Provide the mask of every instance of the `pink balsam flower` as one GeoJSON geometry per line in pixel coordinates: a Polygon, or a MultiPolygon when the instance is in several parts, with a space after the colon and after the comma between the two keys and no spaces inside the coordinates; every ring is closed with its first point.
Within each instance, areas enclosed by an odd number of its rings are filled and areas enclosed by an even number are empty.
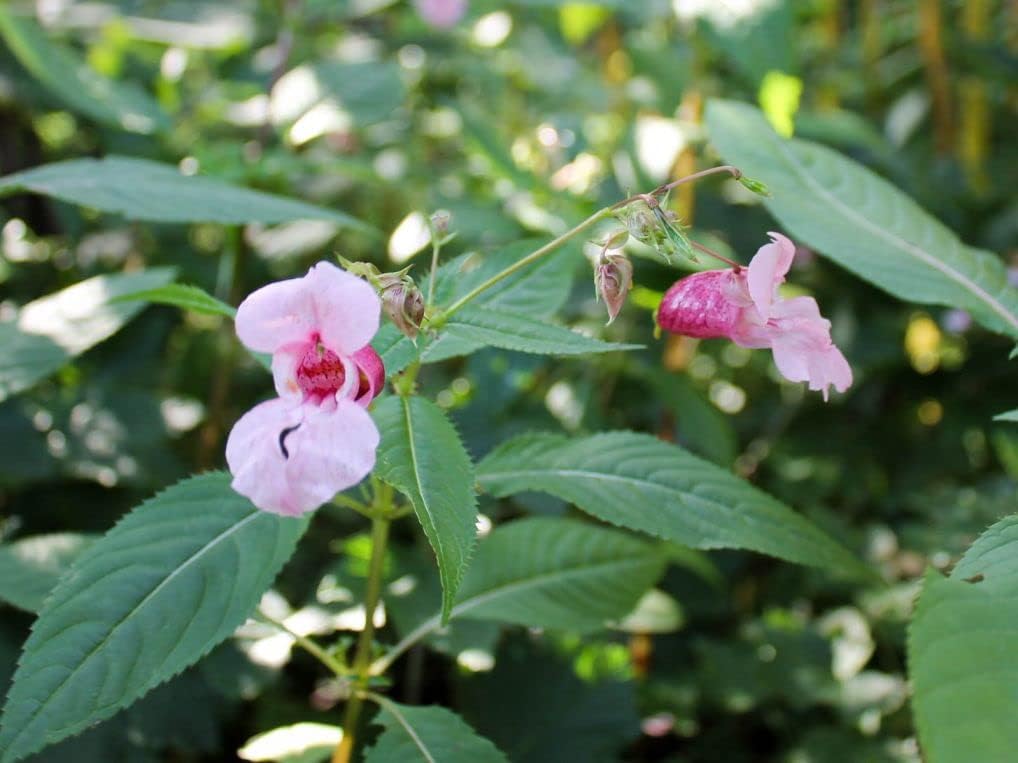
{"type": "Polygon", "coordinates": [[[298,515],[313,510],[365,477],[373,467],[380,434],[365,408],[384,386],[384,364],[368,343],[379,327],[380,302],[371,285],[326,262],[313,266],[304,277],[272,283],[250,294],[238,308],[235,326],[240,340],[251,350],[272,354],[272,372],[279,397],[259,404],[239,419],[228,437],[226,457],[236,491],[248,497],[260,509],[284,515],[298,515]]]}
{"type": "Polygon", "coordinates": [[[747,348],[770,348],[779,371],[787,380],[808,382],[810,390],[821,390],[826,401],[831,385],[842,393],[852,384],[852,373],[847,361],[830,338],[830,322],[821,316],[816,301],[811,297],[780,298],[778,288],[791,266],[795,251],[793,243],[783,235],[771,232],[772,242],[761,247],[746,268],[706,271],[679,280],[665,294],[656,319],[662,328],[673,333],[702,338],[727,338],[747,348]]]}
{"type": "Polygon", "coordinates": [[[420,16],[430,26],[441,29],[448,29],[454,27],[467,12],[468,0],[415,0],[415,5],[420,16]]]}

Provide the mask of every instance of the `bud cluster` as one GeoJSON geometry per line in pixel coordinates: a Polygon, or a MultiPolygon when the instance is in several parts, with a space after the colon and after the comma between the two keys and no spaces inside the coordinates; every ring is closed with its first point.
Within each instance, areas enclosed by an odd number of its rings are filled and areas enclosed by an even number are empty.
{"type": "Polygon", "coordinates": [[[674,213],[663,209],[657,198],[651,195],[642,195],[616,212],[616,216],[625,225],[628,232],[637,240],[649,246],[663,258],[666,264],[673,265],[680,254],[694,262],[698,261],[694,249],[688,237],[676,220],[674,213]]]}

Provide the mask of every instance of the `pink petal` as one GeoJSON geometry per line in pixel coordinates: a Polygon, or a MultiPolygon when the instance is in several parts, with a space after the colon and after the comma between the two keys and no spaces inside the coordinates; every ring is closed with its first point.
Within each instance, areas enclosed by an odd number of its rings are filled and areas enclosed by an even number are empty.
{"type": "Polygon", "coordinates": [[[333,408],[310,405],[295,406],[286,401],[278,399],[260,404],[239,419],[228,437],[226,455],[235,490],[251,499],[258,508],[283,515],[298,515],[313,510],[365,477],[373,467],[379,434],[371,418],[360,406],[348,401],[341,401],[333,408]]]}
{"type": "Polygon", "coordinates": [[[807,381],[811,390],[821,390],[826,401],[829,386],[833,385],[839,392],[843,392],[852,384],[852,373],[847,361],[830,339],[830,322],[821,316],[816,301],[809,297],[798,297],[793,299],[780,301],[774,305],[774,318],[770,321],[771,345],[776,365],[783,376],[792,381],[807,381]]]}
{"type": "Polygon", "coordinates": [[[733,289],[732,280],[738,277],[730,270],[712,270],[694,274],[677,281],[666,293],[658,309],[657,322],[664,329],[673,333],[702,338],[730,337],[741,319],[742,308],[729,297],[733,289]]]}
{"type": "Polygon", "coordinates": [[[772,242],[761,247],[748,265],[748,289],[754,303],[761,316],[765,319],[771,316],[771,306],[775,296],[777,286],[783,283],[794,258],[795,246],[789,239],[779,233],[769,232],[772,242]]]}
{"type": "Polygon", "coordinates": [[[260,404],[243,415],[231,430],[226,447],[226,461],[233,477],[232,488],[248,498],[260,509],[286,515],[298,515],[304,510],[294,499],[286,471],[287,461],[279,445],[280,435],[301,423],[304,414],[300,406],[281,399],[275,399],[260,404]]]}
{"type": "Polygon", "coordinates": [[[356,393],[355,402],[365,407],[378,395],[384,385],[385,373],[383,361],[376,351],[369,345],[360,349],[352,356],[362,378],[360,388],[356,393]]]}
{"type": "Polygon", "coordinates": [[[295,278],[269,284],[252,293],[239,305],[235,321],[236,334],[246,346],[255,351],[274,353],[279,347],[297,342],[306,342],[316,329],[317,322],[314,303],[309,299],[304,278],[295,278]]]}
{"type": "Polygon", "coordinates": [[[366,345],[378,330],[380,318],[381,302],[374,290],[367,282],[350,274],[327,262],[320,262],[312,268],[304,279],[316,319],[315,328],[320,334],[325,345],[337,354],[349,356],[366,345]]]}
{"type": "Polygon", "coordinates": [[[356,484],[369,474],[375,463],[375,454],[380,438],[377,428],[368,413],[360,406],[348,400],[340,400],[331,412],[327,407],[305,406],[306,415],[302,426],[286,441],[290,448],[286,471],[292,502],[304,511],[309,511],[332,499],[336,494],[356,484]]]}
{"type": "Polygon", "coordinates": [[[304,394],[297,380],[297,369],[303,357],[313,345],[309,342],[299,342],[280,347],[273,353],[271,366],[275,388],[280,397],[294,399],[299,403],[303,400],[304,394]]]}

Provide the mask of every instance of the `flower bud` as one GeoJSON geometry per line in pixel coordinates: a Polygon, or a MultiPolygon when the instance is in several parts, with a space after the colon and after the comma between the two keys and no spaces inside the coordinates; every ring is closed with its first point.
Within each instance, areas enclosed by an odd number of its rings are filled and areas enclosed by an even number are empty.
{"type": "Polygon", "coordinates": [[[596,293],[599,298],[604,300],[609,316],[608,324],[612,323],[616,318],[625,302],[632,285],[632,264],[626,256],[620,253],[603,254],[595,270],[595,283],[596,293]]]}
{"type": "Polygon", "coordinates": [[[402,333],[412,339],[416,337],[424,318],[425,306],[423,295],[412,279],[405,275],[405,271],[399,273],[383,274],[378,279],[383,310],[402,333]]]}
{"type": "Polygon", "coordinates": [[[441,209],[434,212],[430,218],[430,227],[436,239],[440,240],[448,233],[451,221],[451,213],[447,210],[441,209]]]}
{"type": "Polygon", "coordinates": [[[740,175],[738,178],[739,182],[746,188],[757,195],[764,197],[770,197],[771,194],[768,188],[764,183],[748,177],[744,175],[740,175]]]}

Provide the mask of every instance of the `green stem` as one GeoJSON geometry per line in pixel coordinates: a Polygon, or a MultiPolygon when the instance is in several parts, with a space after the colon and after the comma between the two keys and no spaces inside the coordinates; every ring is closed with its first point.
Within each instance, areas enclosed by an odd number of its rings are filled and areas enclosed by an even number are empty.
{"type": "Polygon", "coordinates": [[[440,238],[436,230],[432,227],[431,235],[432,243],[432,256],[428,290],[425,306],[425,314],[432,305],[437,277],[438,264],[441,247],[440,238]]]}
{"type": "Polygon", "coordinates": [[[295,642],[328,668],[338,677],[345,677],[348,672],[344,666],[315,641],[293,630],[283,622],[271,617],[259,609],[256,613],[256,618],[270,625],[291,636],[295,642]]]}
{"type": "Polygon", "coordinates": [[[381,675],[405,652],[441,625],[441,618],[437,615],[428,619],[416,627],[370,666],[370,674],[375,675],[381,675]]]}
{"type": "Polygon", "coordinates": [[[343,736],[332,757],[332,763],[349,763],[354,747],[357,726],[363,703],[364,693],[370,678],[371,657],[374,635],[374,615],[380,598],[388,533],[390,522],[388,515],[390,506],[384,506],[373,519],[372,530],[372,549],[364,603],[365,611],[365,625],[358,640],[353,665],[354,679],[343,720],[343,736]]]}
{"type": "Polygon", "coordinates": [[[577,235],[611,214],[616,207],[607,207],[601,209],[573,228],[557,237],[538,249],[522,258],[485,281],[449,306],[443,313],[442,317],[446,318],[456,312],[481,293],[490,288],[502,280],[553,251],[573,238],[577,235]]]}
{"type": "MultiPolygon", "coordinates": [[[[713,175],[725,173],[737,178],[742,177],[742,172],[736,167],[729,165],[723,165],[704,170],[657,187],[648,194],[636,194],[599,210],[576,226],[491,277],[457,300],[438,316],[439,322],[445,320],[483,292],[509,276],[558,248],[576,236],[625,206],[636,201],[665,194],[677,186],[713,175]]],[[[699,246],[704,251],[738,268],[737,264],[699,246]]],[[[434,262],[432,272],[432,286],[434,282],[434,262]]],[[[440,328],[439,324],[432,328],[440,328]]]]}

